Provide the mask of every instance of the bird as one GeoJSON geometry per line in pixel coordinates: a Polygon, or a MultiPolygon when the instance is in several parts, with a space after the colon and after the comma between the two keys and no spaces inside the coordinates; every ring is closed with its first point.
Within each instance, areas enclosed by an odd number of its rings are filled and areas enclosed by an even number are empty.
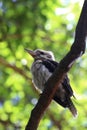
{"type": "MultiPolygon", "coordinates": [[[[32,64],[31,69],[32,77],[32,81],[36,89],[39,90],[40,93],[42,93],[45,87],[45,84],[47,81],[51,76],[58,66],[59,64],[59,62],[55,61],[55,59],[54,55],[51,51],[47,51],[39,49],[33,50],[35,51],[25,48],[25,52],[26,51],[34,58],[34,62],[32,64]]],[[[77,110],[72,100],[72,97],[74,97],[74,94],[70,84],[70,81],[67,74],[66,74],[63,80],[58,87],[58,88],[55,93],[53,97],[53,100],[63,107],[66,108],[68,108],[74,117],[77,117],[77,110]]]]}

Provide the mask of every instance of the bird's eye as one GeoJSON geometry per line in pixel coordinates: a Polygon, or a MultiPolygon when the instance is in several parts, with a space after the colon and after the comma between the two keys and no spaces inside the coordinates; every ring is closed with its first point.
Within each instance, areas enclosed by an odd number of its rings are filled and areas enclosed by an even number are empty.
{"type": "Polygon", "coordinates": [[[44,52],[40,52],[40,54],[44,55],[44,52]]]}

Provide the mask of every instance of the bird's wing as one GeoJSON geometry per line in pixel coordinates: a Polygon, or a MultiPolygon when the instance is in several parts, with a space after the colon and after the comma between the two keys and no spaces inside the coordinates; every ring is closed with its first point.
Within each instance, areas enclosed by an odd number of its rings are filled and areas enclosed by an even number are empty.
{"type": "Polygon", "coordinates": [[[70,84],[68,76],[66,75],[62,83],[63,86],[65,90],[66,90],[70,97],[73,96],[73,91],[70,84]]]}
{"type": "MultiPolygon", "coordinates": [[[[53,73],[57,67],[59,63],[55,61],[49,60],[45,60],[41,63],[49,70],[49,72],[53,73]]],[[[68,95],[71,96],[73,96],[73,91],[70,85],[68,76],[66,75],[62,83],[63,87],[68,95]]]]}
{"type": "Polygon", "coordinates": [[[42,64],[49,70],[49,72],[53,73],[57,67],[58,66],[58,62],[53,61],[49,60],[44,60],[43,62],[42,60],[42,64]]]}

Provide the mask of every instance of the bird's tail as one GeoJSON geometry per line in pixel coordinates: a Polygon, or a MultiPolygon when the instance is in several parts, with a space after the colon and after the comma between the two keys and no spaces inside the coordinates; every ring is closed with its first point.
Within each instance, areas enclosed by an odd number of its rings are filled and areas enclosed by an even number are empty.
{"type": "Polygon", "coordinates": [[[78,113],[77,114],[77,109],[76,108],[70,98],[70,103],[68,107],[68,108],[74,117],[77,117],[78,113]]]}
{"type": "Polygon", "coordinates": [[[65,108],[68,108],[74,117],[77,117],[77,110],[72,101],[71,98],[66,96],[65,100],[64,101],[60,100],[62,99],[57,96],[53,96],[55,97],[53,99],[59,104],[65,108]]]}

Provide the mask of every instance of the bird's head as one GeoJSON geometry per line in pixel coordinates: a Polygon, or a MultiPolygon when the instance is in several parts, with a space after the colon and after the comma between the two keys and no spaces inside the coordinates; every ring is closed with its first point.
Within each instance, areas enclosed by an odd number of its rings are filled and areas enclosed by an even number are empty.
{"type": "Polygon", "coordinates": [[[38,49],[33,51],[34,50],[24,49],[36,60],[43,60],[47,59],[51,60],[55,60],[53,53],[50,51],[46,51],[38,49]]]}

